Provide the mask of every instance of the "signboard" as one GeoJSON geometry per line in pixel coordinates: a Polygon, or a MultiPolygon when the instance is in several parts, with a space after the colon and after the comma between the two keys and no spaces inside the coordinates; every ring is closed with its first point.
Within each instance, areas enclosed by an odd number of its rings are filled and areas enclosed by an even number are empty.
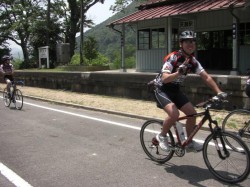
{"type": "Polygon", "coordinates": [[[39,68],[42,68],[41,59],[42,59],[46,58],[47,60],[47,68],[51,67],[49,65],[49,46],[45,46],[43,47],[38,48],[39,52],[39,68]]]}
{"type": "Polygon", "coordinates": [[[179,24],[179,31],[181,32],[186,30],[190,30],[194,31],[195,25],[195,21],[193,20],[188,20],[186,21],[180,21],[179,24]]]}
{"type": "Polygon", "coordinates": [[[238,24],[234,23],[232,25],[232,35],[233,39],[236,39],[237,37],[237,25],[238,24]]]}

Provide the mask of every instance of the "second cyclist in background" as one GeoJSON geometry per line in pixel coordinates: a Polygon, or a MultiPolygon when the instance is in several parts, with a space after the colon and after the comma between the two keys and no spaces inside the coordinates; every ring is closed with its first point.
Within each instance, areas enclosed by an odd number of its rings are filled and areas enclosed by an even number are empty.
{"type": "Polygon", "coordinates": [[[250,67],[248,70],[247,68],[247,72],[248,78],[247,79],[245,91],[246,95],[250,98],[250,67]]]}
{"type": "MultiPolygon", "coordinates": [[[[223,97],[227,97],[227,94],[221,91],[215,82],[196,59],[193,54],[196,49],[196,34],[192,31],[185,31],[180,34],[179,39],[180,50],[172,52],[164,58],[164,63],[160,73],[155,80],[156,84],[155,96],[158,103],[164,110],[167,114],[167,116],[163,123],[162,132],[156,136],[157,141],[158,141],[161,148],[165,151],[169,151],[168,139],[166,135],[167,133],[177,120],[180,114],[179,111],[180,110],[186,115],[196,114],[196,112],[193,106],[187,97],[182,92],[180,89],[180,85],[186,77],[188,73],[195,73],[199,75],[202,79],[218,96],[223,97]]],[[[187,135],[189,136],[195,126],[196,122],[195,116],[186,120],[186,127],[187,135]]],[[[193,141],[188,145],[187,151],[202,151],[203,145],[197,142],[193,141]]]]}
{"type": "Polygon", "coordinates": [[[2,60],[2,63],[0,67],[0,71],[3,75],[4,81],[5,81],[7,85],[7,90],[9,98],[10,96],[10,89],[11,83],[14,79],[13,80],[14,69],[13,65],[9,62],[13,59],[10,56],[6,55],[4,55],[1,60],[2,60]]]}

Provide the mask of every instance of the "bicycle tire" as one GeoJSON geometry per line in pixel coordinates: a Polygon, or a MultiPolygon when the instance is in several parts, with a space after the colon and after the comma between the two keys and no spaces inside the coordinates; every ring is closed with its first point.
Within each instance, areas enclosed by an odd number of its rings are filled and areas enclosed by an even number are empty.
{"type": "Polygon", "coordinates": [[[21,110],[23,106],[23,97],[22,92],[18,89],[15,90],[14,100],[15,108],[19,110],[21,110]]]}
{"type": "MultiPolygon", "coordinates": [[[[162,126],[162,122],[157,120],[148,120],[150,121],[146,121],[143,125],[140,132],[140,140],[142,147],[144,151],[150,159],[159,163],[164,163],[171,159],[173,157],[174,151],[175,150],[170,150],[169,152],[163,151],[159,146],[159,144],[155,137],[156,137],[157,134],[161,132],[162,126]]],[[[175,143],[175,142],[172,134],[170,130],[167,134],[167,135],[169,139],[169,144],[173,145],[174,147],[175,143]]]]}
{"type": "Polygon", "coordinates": [[[5,88],[3,92],[3,98],[4,104],[7,108],[8,106],[9,108],[11,101],[8,95],[7,88],[5,88]]]}
{"type": "Polygon", "coordinates": [[[218,134],[210,134],[206,139],[203,146],[203,156],[205,163],[209,170],[215,177],[221,181],[233,184],[236,183],[241,182],[247,178],[249,174],[250,170],[250,156],[249,149],[242,140],[233,134],[228,132],[223,132],[223,131],[218,134]],[[226,146],[226,150],[228,151],[228,155],[223,159],[218,155],[217,149],[220,149],[222,154],[225,155],[221,145],[223,145],[222,142],[224,142],[226,146]],[[231,146],[232,145],[239,150],[237,151],[229,146],[225,140],[230,141],[231,146]],[[219,146],[217,146],[212,142],[217,141],[219,146]]]}
{"type": "MultiPolygon", "coordinates": [[[[248,147],[249,149],[250,147],[250,110],[238,109],[229,113],[224,119],[222,123],[222,130],[234,133],[234,134],[242,139],[248,147]]],[[[227,141],[226,139],[225,141],[227,141]]],[[[229,141],[228,143],[230,143],[229,141]]]]}

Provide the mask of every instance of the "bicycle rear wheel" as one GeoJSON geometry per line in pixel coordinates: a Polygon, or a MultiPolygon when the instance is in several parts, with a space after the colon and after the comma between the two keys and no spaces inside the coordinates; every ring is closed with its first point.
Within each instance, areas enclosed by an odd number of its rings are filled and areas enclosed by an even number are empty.
{"type": "MultiPolygon", "coordinates": [[[[167,161],[171,159],[174,153],[174,150],[170,150],[169,152],[164,151],[159,147],[159,143],[155,138],[157,134],[161,132],[162,127],[162,123],[161,121],[153,120],[148,120],[150,121],[146,121],[143,125],[140,132],[140,140],[142,147],[144,151],[148,156],[150,158],[154,161],[161,163],[167,162],[167,161]]],[[[169,142],[169,144],[173,145],[174,148],[175,142],[172,134],[170,130],[167,134],[169,142]]]]}
{"type": "Polygon", "coordinates": [[[231,183],[236,183],[240,182],[244,180],[248,177],[250,170],[250,154],[248,149],[244,142],[239,138],[231,133],[225,132],[214,134],[210,134],[206,139],[204,144],[203,153],[203,157],[207,167],[212,174],[218,179],[224,182],[231,183]],[[229,142],[236,149],[233,149],[226,143],[229,142]],[[223,142],[225,145],[225,150],[223,150],[223,142]],[[224,140],[227,139],[227,141],[224,140]],[[215,143],[218,142],[218,144],[215,143]]]}
{"type": "Polygon", "coordinates": [[[7,108],[8,106],[9,108],[11,101],[8,94],[7,89],[6,87],[3,92],[3,98],[4,104],[7,108]]]}
{"type": "Polygon", "coordinates": [[[23,106],[23,97],[22,93],[18,88],[17,90],[16,88],[15,93],[13,100],[14,105],[15,103],[15,108],[19,110],[21,110],[23,106]]]}
{"type": "Polygon", "coordinates": [[[231,132],[238,136],[239,137],[245,142],[249,149],[250,147],[250,112],[249,110],[239,109],[231,112],[227,115],[223,121],[222,126],[222,130],[225,131],[231,132]]]}

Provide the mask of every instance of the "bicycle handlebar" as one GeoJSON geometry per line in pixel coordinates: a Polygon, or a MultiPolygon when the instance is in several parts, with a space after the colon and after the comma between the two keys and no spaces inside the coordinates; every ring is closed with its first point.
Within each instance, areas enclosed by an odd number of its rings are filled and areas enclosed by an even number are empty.
{"type": "Polygon", "coordinates": [[[12,81],[12,85],[13,84],[24,86],[24,81],[12,81]]]}
{"type": "Polygon", "coordinates": [[[209,99],[206,101],[199,103],[194,106],[198,107],[202,107],[204,108],[211,107],[213,105],[217,105],[219,104],[228,102],[229,101],[225,99],[217,96],[213,96],[213,97],[209,99]]]}

